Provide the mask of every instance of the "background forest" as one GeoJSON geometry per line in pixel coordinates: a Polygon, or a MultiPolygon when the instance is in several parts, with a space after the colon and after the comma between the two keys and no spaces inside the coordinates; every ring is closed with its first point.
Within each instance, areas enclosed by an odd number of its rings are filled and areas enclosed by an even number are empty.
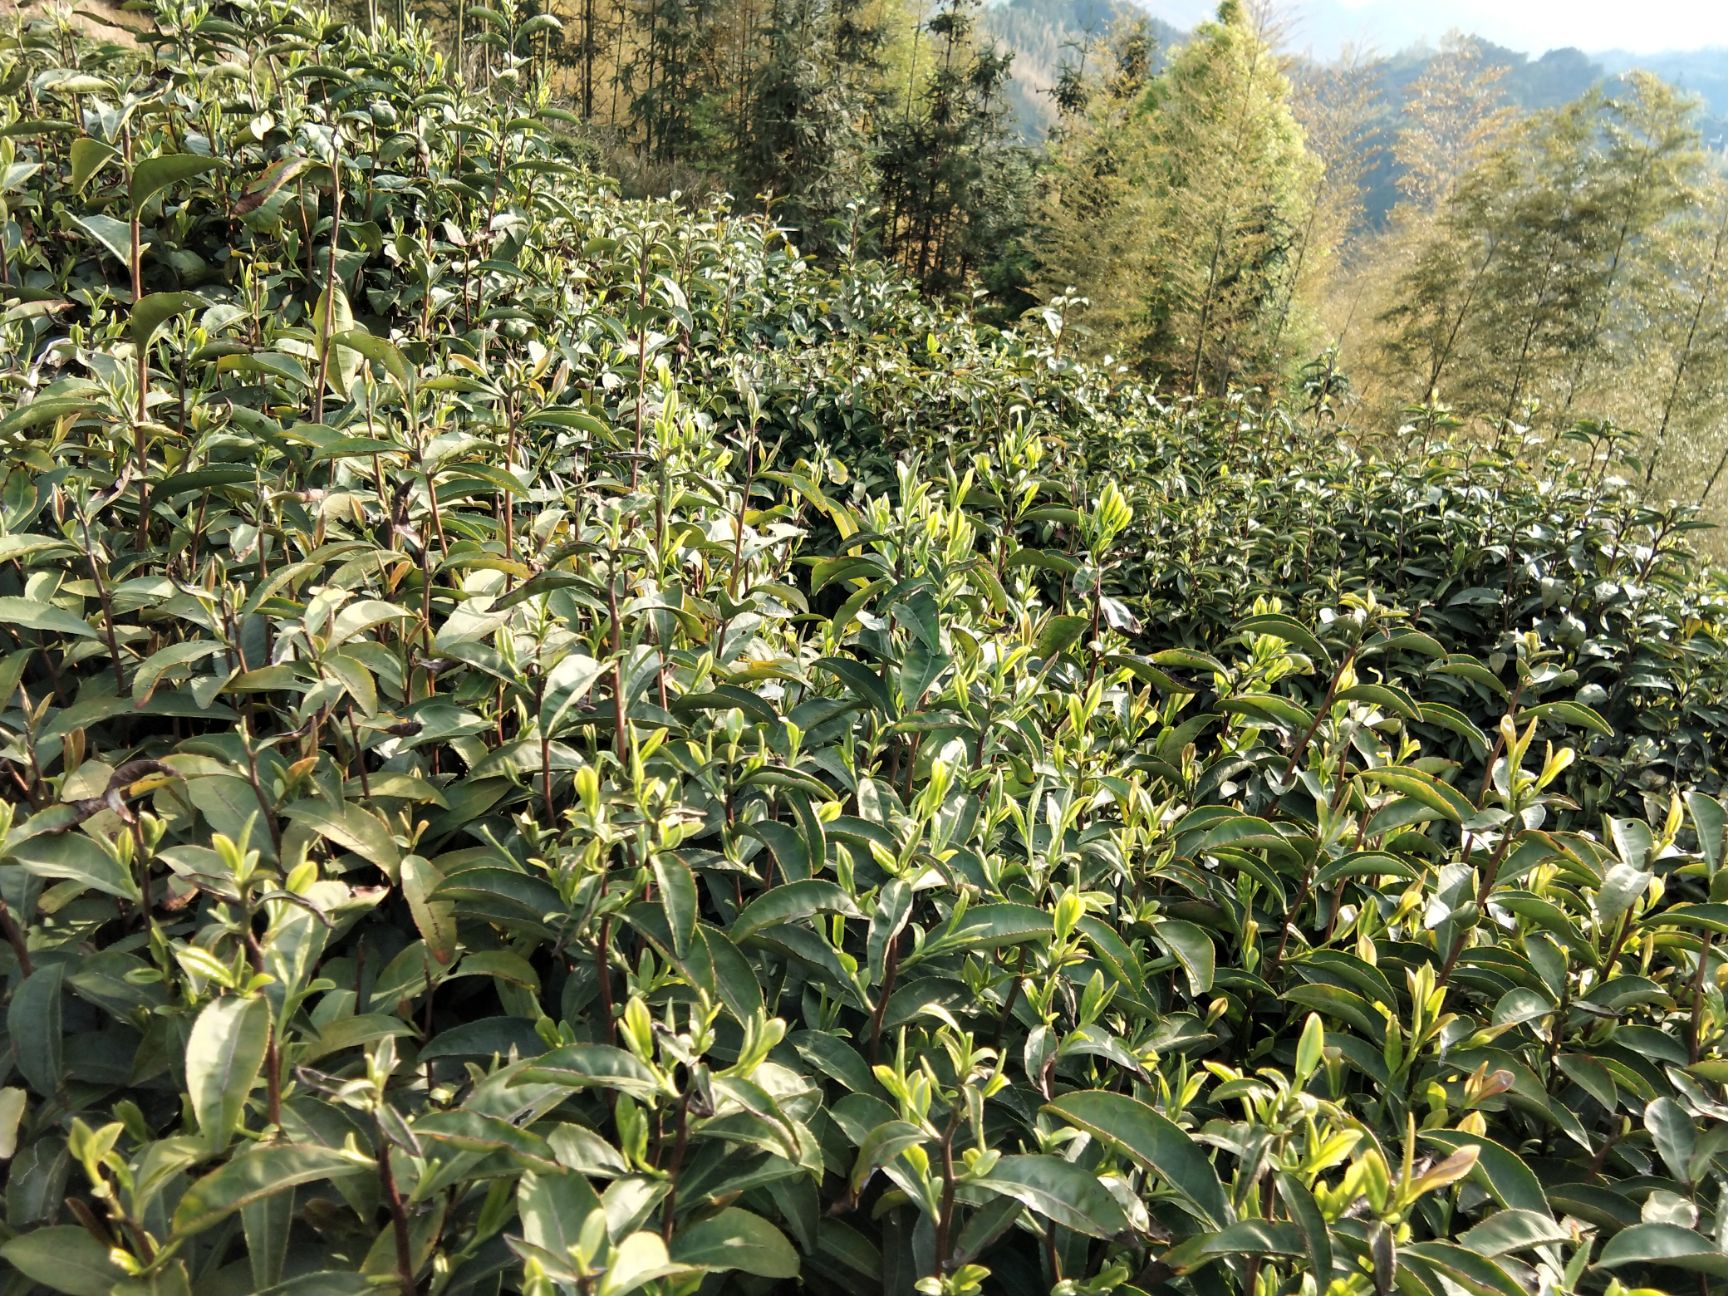
{"type": "Polygon", "coordinates": [[[1727,517],[1715,495],[1728,461],[1728,201],[1719,154],[1728,95],[1709,60],[1657,63],[1707,92],[1693,97],[1623,55],[1602,62],[1563,48],[1533,60],[1466,35],[1388,57],[1357,52],[1330,64],[1288,56],[1278,7],[1230,0],[1192,34],[1179,31],[1118,0],[930,0],[580,0],[472,14],[462,5],[372,0],[364,21],[426,20],[475,72],[515,51],[583,124],[595,164],[641,195],[727,191],[743,202],[764,201],[807,250],[872,247],[904,265],[928,292],[970,294],[984,317],[1006,322],[1035,307],[1063,314],[1076,351],[1183,394],[1250,386],[1357,430],[1467,426],[1498,442],[1603,437],[1623,450],[1647,488],[1727,517]]]}

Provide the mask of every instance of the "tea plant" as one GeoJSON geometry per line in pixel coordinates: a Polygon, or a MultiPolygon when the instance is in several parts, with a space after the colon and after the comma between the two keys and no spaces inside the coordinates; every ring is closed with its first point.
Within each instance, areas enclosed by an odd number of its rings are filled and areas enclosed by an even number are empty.
{"type": "Polygon", "coordinates": [[[291,6],[248,2],[164,7],[142,53],[99,48],[35,21],[0,47],[5,480],[0,487],[0,966],[6,975],[1,1135],[7,1292],[812,1292],[1691,1293],[1728,1274],[1724,816],[1725,591],[1682,550],[1688,519],[1645,509],[1595,465],[1537,472],[1437,446],[1398,461],[1348,451],[1234,403],[1182,409],[1063,358],[1059,317],[1001,333],[924,302],[893,273],[848,252],[825,270],[758,218],[618,199],[584,169],[542,81],[503,46],[485,90],[468,87],[418,31],[361,32],[291,6]]]}

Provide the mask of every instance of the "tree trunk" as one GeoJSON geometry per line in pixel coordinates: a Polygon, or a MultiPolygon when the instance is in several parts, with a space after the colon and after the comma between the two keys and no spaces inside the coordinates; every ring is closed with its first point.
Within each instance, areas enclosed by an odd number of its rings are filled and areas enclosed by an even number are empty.
{"type": "Polygon", "coordinates": [[[1676,361],[1674,374],[1645,473],[1645,484],[1648,488],[1653,482],[1657,465],[1664,449],[1672,417],[1692,354],[1702,316],[1711,296],[1725,241],[1728,237],[1728,204],[1725,204],[1717,230],[1705,281],[1700,291],[1681,352],[1676,361]]]}

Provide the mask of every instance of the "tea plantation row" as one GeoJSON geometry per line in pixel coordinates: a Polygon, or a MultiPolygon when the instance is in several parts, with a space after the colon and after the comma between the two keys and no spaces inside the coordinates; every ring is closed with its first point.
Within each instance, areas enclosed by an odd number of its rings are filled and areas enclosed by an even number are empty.
{"type": "Polygon", "coordinates": [[[170,5],[140,50],[73,40],[43,22],[0,40],[0,973],[4,974],[2,1292],[190,1294],[855,1292],[1483,1296],[1712,1290],[1728,1278],[1725,766],[1728,762],[1728,589],[1686,553],[1687,516],[1641,504],[1588,446],[1534,469],[1463,445],[1369,456],[1301,418],[1235,400],[1184,406],[1065,360],[1060,314],[1002,333],[928,302],[862,253],[818,267],[757,216],[617,198],[573,161],[572,122],[523,66],[465,86],[421,32],[363,32],[294,6],[246,1],[212,12],[170,5]]]}

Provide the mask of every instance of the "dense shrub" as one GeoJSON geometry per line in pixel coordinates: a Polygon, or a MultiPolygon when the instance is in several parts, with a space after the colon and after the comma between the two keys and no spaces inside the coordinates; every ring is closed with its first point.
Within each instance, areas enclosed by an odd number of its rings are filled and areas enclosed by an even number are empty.
{"type": "Polygon", "coordinates": [[[1684,554],[1685,517],[1647,511],[1592,464],[1530,470],[1441,448],[1388,460],[1239,404],[1179,409],[1064,359],[1059,316],[1003,333],[933,307],[870,261],[814,266],[760,221],[617,199],[566,159],[556,108],[456,82],[416,33],[359,33],[285,7],[171,11],[145,57],[29,29],[0,51],[5,232],[0,514],[0,889],[6,983],[4,1290],[189,1293],[842,1291],[1484,1293],[1703,1290],[1728,1271],[1723,760],[1724,592],[1684,554]]]}

